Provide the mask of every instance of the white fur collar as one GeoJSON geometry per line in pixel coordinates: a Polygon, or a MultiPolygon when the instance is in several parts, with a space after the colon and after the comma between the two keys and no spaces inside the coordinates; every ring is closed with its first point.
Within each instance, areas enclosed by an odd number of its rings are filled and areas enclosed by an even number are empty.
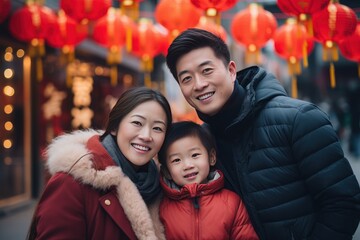
{"type": "Polygon", "coordinates": [[[162,226],[158,217],[158,201],[152,206],[148,208],[142,198],[138,190],[131,180],[123,173],[120,167],[116,166],[110,166],[103,170],[97,170],[93,167],[92,160],[92,155],[86,147],[87,141],[93,136],[102,134],[102,132],[90,129],[88,130],[81,130],[59,136],[50,144],[47,150],[47,167],[52,176],[57,172],[65,172],[70,174],[76,179],[81,182],[92,186],[97,189],[105,190],[113,186],[116,186],[118,198],[127,216],[138,239],[165,239],[162,226]]]}

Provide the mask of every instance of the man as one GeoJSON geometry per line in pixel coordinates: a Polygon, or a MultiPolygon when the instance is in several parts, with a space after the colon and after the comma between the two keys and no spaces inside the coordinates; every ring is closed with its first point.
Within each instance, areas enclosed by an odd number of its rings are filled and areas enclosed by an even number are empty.
{"type": "Polygon", "coordinates": [[[344,156],[339,140],[327,116],[316,105],[288,97],[285,90],[272,74],[257,66],[244,69],[237,73],[235,62],[230,60],[230,54],[226,44],[220,38],[209,32],[198,29],[188,29],[180,34],[169,47],[166,61],[171,72],[177,81],[185,98],[190,105],[195,108],[199,117],[215,136],[219,160],[216,166],[225,173],[226,187],[238,193],[244,200],[255,228],[261,239],[280,240],[303,239],[351,239],[359,223],[360,209],[360,193],[359,184],[347,160],[344,156]]]}

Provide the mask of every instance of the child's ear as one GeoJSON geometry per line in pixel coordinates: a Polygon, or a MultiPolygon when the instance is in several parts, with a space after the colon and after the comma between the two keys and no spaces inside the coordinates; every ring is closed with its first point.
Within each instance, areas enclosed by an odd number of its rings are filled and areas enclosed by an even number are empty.
{"type": "Polygon", "coordinates": [[[166,178],[170,180],[172,180],[172,178],[170,174],[171,173],[169,173],[167,168],[161,164],[160,167],[160,171],[162,175],[166,178]]]}
{"type": "Polygon", "coordinates": [[[209,158],[210,166],[214,166],[216,162],[216,153],[215,149],[211,149],[210,153],[209,154],[209,158]]]}

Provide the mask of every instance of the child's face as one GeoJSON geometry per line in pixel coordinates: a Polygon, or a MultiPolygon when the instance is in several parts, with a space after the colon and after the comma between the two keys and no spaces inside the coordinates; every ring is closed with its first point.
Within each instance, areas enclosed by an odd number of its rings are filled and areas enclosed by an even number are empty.
{"type": "Polygon", "coordinates": [[[177,140],[173,142],[169,147],[167,151],[166,158],[166,162],[170,175],[172,179],[177,185],[182,186],[186,184],[197,183],[206,183],[208,174],[210,170],[210,166],[214,165],[216,161],[215,154],[215,150],[209,155],[207,149],[203,145],[198,137],[194,136],[188,136],[177,140]]]}
{"type": "Polygon", "coordinates": [[[134,167],[142,166],[146,164],[156,155],[164,141],[166,130],[166,126],[167,118],[163,108],[162,108],[160,104],[155,101],[148,101],[139,105],[126,115],[120,123],[117,132],[113,132],[112,134],[116,135],[118,145],[121,151],[127,159],[131,162],[134,167]]]}

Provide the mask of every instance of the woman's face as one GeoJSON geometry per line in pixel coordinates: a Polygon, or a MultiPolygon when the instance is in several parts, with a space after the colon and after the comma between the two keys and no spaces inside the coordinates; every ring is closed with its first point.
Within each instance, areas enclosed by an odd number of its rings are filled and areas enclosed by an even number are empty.
{"type": "Polygon", "coordinates": [[[118,147],[124,155],[136,168],[147,164],[158,152],[164,140],[166,131],[167,123],[166,113],[159,103],[155,101],[148,101],[139,105],[126,115],[120,123],[116,133],[111,133],[116,135],[118,147]]]}

